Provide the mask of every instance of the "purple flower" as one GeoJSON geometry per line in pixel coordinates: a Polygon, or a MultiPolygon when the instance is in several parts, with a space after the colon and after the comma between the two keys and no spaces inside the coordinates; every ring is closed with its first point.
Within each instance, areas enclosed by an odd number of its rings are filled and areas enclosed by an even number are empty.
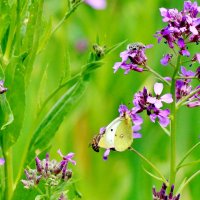
{"type": "Polygon", "coordinates": [[[23,182],[24,187],[28,189],[35,186],[39,184],[41,179],[44,180],[46,185],[52,186],[56,186],[63,183],[63,181],[66,181],[72,177],[72,171],[67,169],[67,166],[68,162],[72,162],[74,165],[75,163],[76,162],[70,159],[73,157],[73,153],[71,153],[67,154],[69,155],[63,156],[59,149],[59,154],[61,155],[63,159],[61,162],[57,162],[56,160],[50,160],[49,158],[49,154],[47,153],[45,159],[41,160],[37,157],[35,159],[36,165],[36,169],[32,169],[24,170],[26,177],[27,180],[21,180],[22,184],[23,182]]]}
{"type": "Polygon", "coordinates": [[[61,153],[60,148],[57,152],[63,159],[64,160],[68,163],[69,162],[70,162],[74,165],[76,165],[76,161],[72,160],[73,156],[74,158],[74,153],[69,153],[65,156],[61,153]]]}
{"type": "Polygon", "coordinates": [[[104,151],[103,159],[106,160],[107,160],[110,153],[111,149],[106,149],[105,153],[104,151]]]}
{"type": "Polygon", "coordinates": [[[156,97],[154,97],[148,96],[147,101],[148,102],[155,105],[156,108],[161,108],[163,106],[162,102],[168,103],[168,104],[173,102],[172,95],[170,94],[166,94],[160,97],[161,94],[163,89],[163,84],[161,83],[155,83],[154,86],[154,91],[156,95],[156,97]]]}
{"type": "Polygon", "coordinates": [[[158,108],[154,108],[152,109],[153,113],[149,115],[151,116],[150,117],[151,121],[155,123],[155,120],[158,118],[160,125],[164,127],[168,126],[168,125],[170,122],[169,117],[170,111],[168,109],[164,110],[156,109],[158,108]]]}
{"type": "Polygon", "coordinates": [[[133,103],[135,107],[132,108],[132,113],[136,113],[135,114],[145,111],[143,110],[146,110],[147,114],[150,118],[152,122],[155,122],[156,118],[158,118],[159,122],[162,125],[160,126],[166,127],[169,123],[170,122],[169,117],[169,113],[170,113],[168,109],[164,110],[159,109],[162,107],[162,102],[171,103],[172,103],[173,99],[171,94],[166,94],[160,97],[160,95],[163,89],[163,84],[159,83],[156,83],[154,86],[154,90],[156,94],[156,97],[154,97],[150,94],[148,93],[146,88],[144,88],[142,92],[140,91],[134,95],[134,98],[133,103]]]}
{"type": "Polygon", "coordinates": [[[146,109],[147,109],[148,105],[147,99],[149,95],[146,88],[144,86],[143,91],[140,91],[134,95],[133,103],[135,107],[132,109],[135,113],[139,113],[146,109]]]}
{"type": "MultiPolygon", "coordinates": [[[[189,97],[189,103],[186,105],[191,108],[193,107],[197,107],[200,106],[200,91],[196,92],[190,99],[189,97]]],[[[197,90],[200,88],[200,86],[198,86],[194,89],[197,90]]]]}
{"type": "Polygon", "coordinates": [[[196,53],[193,58],[192,61],[198,61],[196,62],[200,63],[200,53],[196,53]]]}
{"type": "Polygon", "coordinates": [[[4,165],[5,161],[5,159],[4,158],[0,158],[0,165],[4,165]]]}
{"type": "Polygon", "coordinates": [[[176,99],[179,100],[183,97],[188,95],[191,91],[192,90],[192,86],[189,85],[188,82],[180,80],[177,80],[176,83],[176,99]]]}
{"type": "Polygon", "coordinates": [[[134,71],[141,72],[144,70],[143,67],[139,67],[141,66],[145,66],[146,64],[147,58],[145,54],[145,50],[152,47],[152,45],[146,45],[146,46],[141,43],[134,43],[128,45],[127,50],[124,51],[120,53],[120,58],[121,56],[122,60],[123,61],[115,63],[114,68],[113,66],[114,72],[114,73],[120,68],[121,68],[126,71],[123,73],[127,74],[132,70],[134,71]]]}
{"type": "Polygon", "coordinates": [[[136,139],[140,138],[143,136],[138,132],[141,128],[141,126],[139,125],[135,125],[132,127],[133,131],[133,138],[136,139]]]}
{"type": "Polygon", "coordinates": [[[200,79],[200,65],[196,70],[195,76],[199,79],[200,79]]]}
{"type": "Polygon", "coordinates": [[[161,64],[165,66],[168,65],[169,61],[171,60],[173,55],[171,54],[167,54],[165,55],[164,55],[160,62],[161,62],[161,64]]]}
{"type": "Polygon", "coordinates": [[[185,77],[185,79],[181,80],[177,80],[176,83],[176,99],[179,100],[183,97],[189,95],[192,90],[192,86],[188,84],[191,82],[191,79],[186,77],[193,77],[197,74],[196,73],[190,70],[187,70],[185,67],[181,66],[181,71],[180,76],[185,77]]]}
{"type": "Polygon", "coordinates": [[[120,105],[118,110],[120,114],[121,117],[124,117],[125,116],[128,111],[129,113],[128,107],[127,109],[126,105],[122,105],[124,104],[120,105]]]}
{"type": "Polygon", "coordinates": [[[180,198],[180,194],[179,194],[175,196],[173,195],[174,189],[174,185],[171,186],[170,191],[168,196],[166,193],[167,187],[165,183],[163,183],[161,190],[158,192],[157,193],[155,187],[153,187],[153,200],[179,200],[180,198]]]}
{"type": "MultiPolygon", "coordinates": [[[[187,71],[185,67],[181,66],[181,74],[182,72],[181,76],[187,77],[191,77],[195,76],[195,72],[194,72],[190,70],[187,71]]],[[[187,81],[189,81],[188,79],[187,81]]]]}
{"type": "Polygon", "coordinates": [[[178,46],[180,47],[180,51],[179,52],[181,55],[189,57],[190,56],[190,52],[185,48],[187,48],[183,39],[184,38],[179,38],[177,42],[178,46]]]}
{"type": "Polygon", "coordinates": [[[100,10],[105,9],[107,5],[106,0],[84,0],[85,2],[86,3],[95,9],[100,10]]]}
{"type": "Polygon", "coordinates": [[[41,173],[43,169],[41,164],[41,160],[37,157],[36,156],[35,160],[38,173],[41,173]]]}
{"type": "Polygon", "coordinates": [[[184,56],[190,56],[190,52],[187,49],[186,43],[187,44],[193,42],[199,42],[200,38],[200,19],[197,15],[199,14],[200,10],[196,2],[193,3],[189,1],[185,1],[183,10],[180,12],[176,9],[172,9],[160,8],[160,12],[162,17],[163,17],[163,22],[167,22],[167,26],[162,29],[161,30],[156,32],[155,36],[158,40],[159,43],[163,38],[167,44],[168,44],[170,48],[174,48],[174,46],[178,46],[179,48],[179,53],[184,56]]]}

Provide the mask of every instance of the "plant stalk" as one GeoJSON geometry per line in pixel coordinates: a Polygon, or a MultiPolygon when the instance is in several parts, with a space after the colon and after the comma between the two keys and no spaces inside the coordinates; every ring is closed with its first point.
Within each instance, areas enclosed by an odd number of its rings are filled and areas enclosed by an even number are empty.
{"type": "Polygon", "coordinates": [[[173,74],[171,86],[171,92],[173,100],[173,102],[171,105],[171,123],[170,144],[170,178],[169,180],[170,186],[174,184],[175,184],[176,178],[176,124],[177,116],[176,99],[176,75],[178,72],[180,66],[180,62],[181,56],[179,55],[177,59],[177,62],[175,70],[173,74]]]}
{"type": "Polygon", "coordinates": [[[10,148],[4,153],[5,163],[5,200],[10,200],[12,199],[13,191],[13,175],[12,158],[12,149],[10,148]]]}

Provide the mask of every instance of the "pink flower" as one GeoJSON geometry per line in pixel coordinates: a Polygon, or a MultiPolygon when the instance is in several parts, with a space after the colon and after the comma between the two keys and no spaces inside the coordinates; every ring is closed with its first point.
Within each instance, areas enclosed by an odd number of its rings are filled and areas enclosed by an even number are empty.
{"type": "Polygon", "coordinates": [[[156,97],[154,97],[148,96],[147,101],[148,102],[155,105],[156,108],[161,108],[163,106],[162,102],[168,103],[172,103],[173,101],[171,93],[170,95],[169,93],[164,95],[160,97],[161,94],[163,89],[163,84],[161,83],[155,83],[154,86],[154,91],[156,95],[156,97]]]}

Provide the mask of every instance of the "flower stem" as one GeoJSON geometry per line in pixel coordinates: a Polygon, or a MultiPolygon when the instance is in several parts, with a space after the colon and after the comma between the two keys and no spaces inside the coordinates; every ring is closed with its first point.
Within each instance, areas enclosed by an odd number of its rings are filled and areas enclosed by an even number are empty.
{"type": "Polygon", "coordinates": [[[168,183],[164,176],[162,174],[159,170],[160,169],[156,169],[158,168],[145,157],[136,150],[134,148],[130,147],[129,150],[134,152],[135,153],[147,163],[154,169],[163,181],[167,186],[168,184],[168,183]]]}
{"type": "Polygon", "coordinates": [[[176,89],[175,91],[176,83],[176,75],[178,72],[180,65],[181,56],[179,55],[177,59],[177,63],[172,77],[171,92],[173,100],[173,102],[171,105],[171,123],[170,144],[170,181],[169,179],[170,186],[174,184],[175,184],[176,174],[176,122],[177,118],[176,113],[177,115],[176,100],[176,89]]]}
{"type": "Polygon", "coordinates": [[[4,153],[5,161],[5,178],[6,182],[5,189],[5,200],[10,200],[12,199],[13,189],[13,176],[12,159],[12,149],[10,148],[4,153]]]}
{"type": "Polygon", "coordinates": [[[81,3],[83,3],[83,0],[81,0],[81,1],[75,4],[70,10],[66,12],[64,16],[60,21],[55,27],[52,31],[51,34],[52,35],[60,28],[65,21],[66,20],[70,17],[72,13],[76,10],[81,3]]]}
{"type": "Polygon", "coordinates": [[[189,184],[196,176],[200,174],[200,170],[199,170],[193,174],[182,186],[178,189],[177,194],[181,193],[181,192],[187,184],[189,184]]]}
{"type": "Polygon", "coordinates": [[[182,165],[182,164],[185,160],[191,153],[191,152],[197,148],[200,144],[200,142],[199,142],[192,147],[192,148],[187,151],[187,152],[178,164],[176,168],[177,168],[177,172],[178,170],[182,165]]]}
{"type": "Polygon", "coordinates": [[[146,70],[147,69],[152,73],[158,78],[164,82],[168,85],[170,86],[170,84],[166,79],[165,81],[164,76],[163,78],[160,74],[155,71],[150,67],[149,66],[145,66],[146,70]]]}

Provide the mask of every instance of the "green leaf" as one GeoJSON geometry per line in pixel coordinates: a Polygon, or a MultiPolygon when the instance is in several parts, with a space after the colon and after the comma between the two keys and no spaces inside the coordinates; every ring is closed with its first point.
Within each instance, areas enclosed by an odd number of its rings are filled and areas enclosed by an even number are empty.
{"type": "Polygon", "coordinates": [[[0,31],[0,35],[1,47],[3,51],[4,52],[5,52],[6,44],[8,36],[8,29],[10,22],[10,18],[9,13],[10,15],[10,9],[7,1],[3,0],[1,1],[0,2],[0,22],[1,26],[0,31]]]}
{"type": "Polygon", "coordinates": [[[46,195],[37,195],[35,198],[35,200],[45,200],[46,199],[46,195]]]}
{"type": "Polygon", "coordinates": [[[105,51],[105,54],[108,54],[114,51],[118,48],[123,45],[128,41],[126,40],[124,41],[119,43],[115,45],[114,45],[105,51]]]}
{"type": "Polygon", "coordinates": [[[69,80],[71,76],[71,72],[70,59],[69,52],[67,49],[66,52],[64,56],[64,63],[62,69],[62,76],[60,81],[60,85],[61,85],[65,82],[69,80]]]}
{"type": "Polygon", "coordinates": [[[150,172],[146,169],[143,167],[143,169],[147,174],[153,178],[162,182],[163,182],[162,178],[159,177],[150,172]]]}
{"type": "Polygon", "coordinates": [[[10,124],[13,122],[14,118],[12,111],[8,102],[6,98],[6,95],[5,94],[1,94],[0,96],[1,110],[2,111],[1,114],[2,115],[1,118],[1,122],[0,127],[1,127],[0,129],[3,130],[10,124]]]}
{"type": "MultiPolygon", "coordinates": [[[[25,92],[24,73],[24,67],[22,64],[18,63],[16,67],[14,75],[14,79],[11,85],[8,85],[8,89],[7,96],[9,102],[11,102],[10,106],[12,110],[14,117],[15,121],[14,119],[13,123],[8,126],[7,127],[3,132],[5,136],[4,135],[5,147],[6,149],[16,142],[20,134],[23,123],[25,106],[25,92]]],[[[12,119],[11,115],[10,117],[10,121],[12,119]]]]}
{"type": "Polygon", "coordinates": [[[45,21],[43,22],[44,26],[43,24],[44,28],[44,32],[39,41],[39,46],[37,52],[38,55],[46,46],[51,36],[52,25],[52,21],[50,20],[49,22],[45,22],[45,21]]]}
{"type": "Polygon", "coordinates": [[[100,61],[97,61],[89,63],[84,66],[83,65],[82,72],[83,77],[84,76],[91,73],[92,72],[103,65],[104,63],[100,61]]]}
{"type": "MultiPolygon", "coordinates": [[[[8,101],[7,102],[6,94],[1,94],[0,97],[1,112],[0,123],[0,129],[2,130],[6,128],[6,126],[7,126],[13,122],[14,118],[13,114],[8,101]]],[[[0,80],[4,80],[5,78],[3,77],[5,77],[2,67],[0,65],[0,80]]]]}
{"type": "Polygon", "coordinates": [[[27,164],[33,159],[35,155],[35,151],[38,150],[40,153],[50,145],[55,134],[58,129],[64,118],[71,110],[78,101],[83,94],[85,90],[86,82],[81,79],[71,87],[68,91],[63,94],[60,98],[49,111],[40,123],[35,132],[31,141],[29,151],[27,162],[27,164]]]}
{"type": "Polygon", "coordinates": [[[24,62],[26,67],[26,72],[25,70],[26,78],[26,85],[30,84],[29,83],[32,70],[35,59],[38,49],[41,31],[41,28],[43,24],[42,18],[43,4],[43,0],[39,1],[33,1],[29,9],[30,9],[30,12],[28,21],[27,30],[24,38],[23,43],[22,49],[28,52],[28,56],[26,58],[24,62]]]}

